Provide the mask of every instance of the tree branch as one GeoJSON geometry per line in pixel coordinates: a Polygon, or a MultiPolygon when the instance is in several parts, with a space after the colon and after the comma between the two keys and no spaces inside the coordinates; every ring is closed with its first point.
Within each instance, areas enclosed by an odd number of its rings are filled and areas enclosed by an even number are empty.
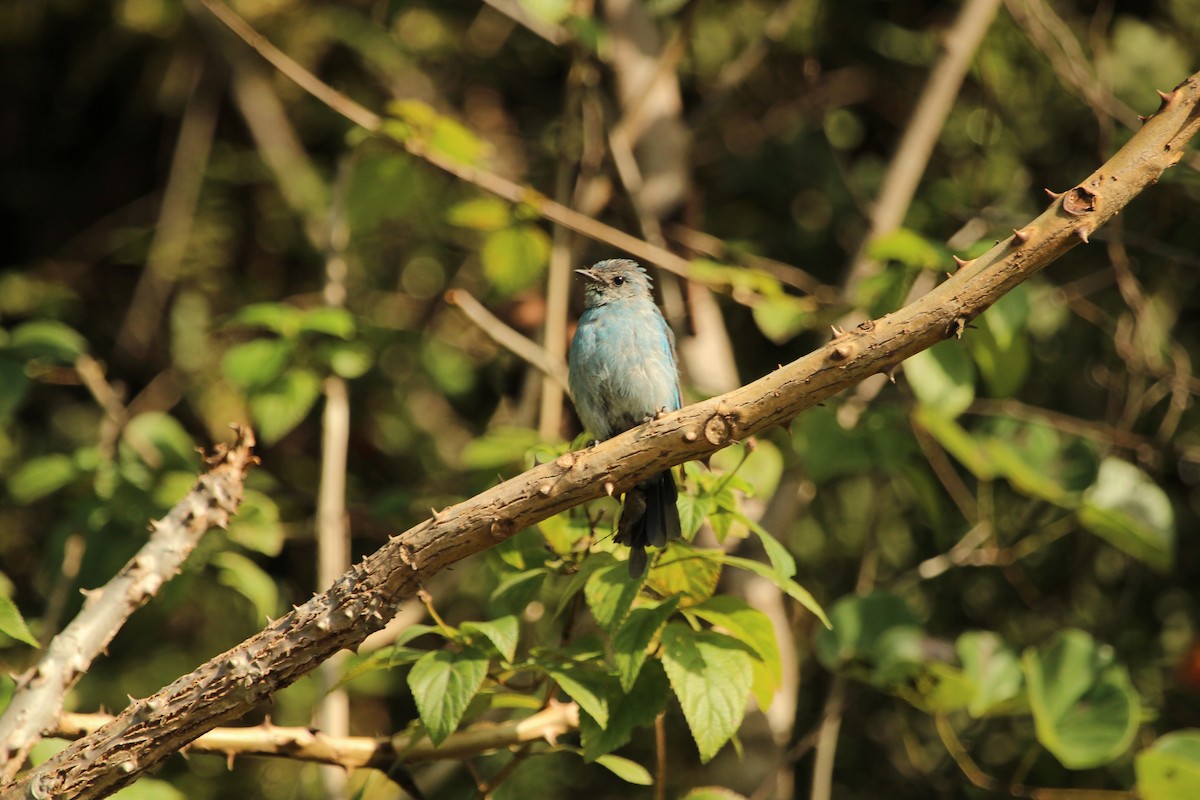
{"type": "Polygon", "coordinates": [[[66,694],[90,666],[94,658],[104,650],[132,613],[157,593],[163,584],[172,579],[205,533],[213,527],[224,527],[240,505],[245,474],[256,461],[252,453],[254,441],[251,431],[239,429],[237,442],[231,447],[218,446],[215,455],[208,459],[210,468],[165,518],[151,524],[153,533],[145,545],[105,587],[85,592],[87,598],[80,613],[50,644],[35,667],[18,677],[13,698],[0,719],[0,775],[6,781],[14,777],[43,731],[55,724],[66,694]]]}
{"type": "MultiPolygon", "coordinates": [[[[364,768],[387,770],[397,763],[409,764],[441,760],[458,760],[540,740],[553,742],[556,737],[578,729],[580,712],[576,703],[555,703],[527,717],[499,723],[481,722],[452,734],[438,747],[427,736],[399,733],[389,737],[334,736],[308,727],[283,727],[274,725],[268,720],[257,726],[236,728],[215,728],[188,744],[187,752],[223,755],[229,759],[243,755],[270,756],[337,766],[347,769],[364,768]]],[[[112,721],[111,714],[65,714],[51,734],[62,738],[76,739],[89,734],[112,721]]]]}
{"type": "Polygon", "coordinates": [[[124,786],[208,730],[239,717],[343,648],[352,648],[388,621],[399,604],[439,571],[557,513],[604,495],[609,481],[619,490],[680,463],[705,457],[731,443],[792,420],[800,412],[944,339],[960,336],[968,323],[1006,293],[1083,241],[1179,160],[1187,143],[1200,128],[1200,72],[1164,96],[1163,106],[1118,153],[1085,181],[1057,197],[1039,217],[961,269],[927,295],[896,312],[841,333],[820,349],[739,389],[669,414],[590,448],[562,456],[444,510],[401,534],[354,566],[330,588],[249,639],[144,700],[136,700],[110,723],[65,749],[0,792],[0,800],[28,797],[103,797],[124,786]]]}

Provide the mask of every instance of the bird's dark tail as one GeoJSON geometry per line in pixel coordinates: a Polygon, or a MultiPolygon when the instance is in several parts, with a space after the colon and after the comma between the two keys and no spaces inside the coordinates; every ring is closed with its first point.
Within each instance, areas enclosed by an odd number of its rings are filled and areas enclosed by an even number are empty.
{"type": "Polygon", "coordinates": [[[626,494],[615,541],[628,545],[631,549],[629,560],[629,575],[636,579],[643,574],[648,560],[645,550],[646,546],[664,547],[668,541],[681,538],[681,526],[677,503],[678,492],[672,472],[668,470],[640,483],[626,494]]]}

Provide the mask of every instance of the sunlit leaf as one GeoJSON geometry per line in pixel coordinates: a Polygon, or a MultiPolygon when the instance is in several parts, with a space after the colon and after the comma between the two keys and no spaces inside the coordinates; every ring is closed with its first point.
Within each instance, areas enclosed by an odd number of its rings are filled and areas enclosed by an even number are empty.
{"type": "Polygon", "coordinates": [[[479,634],[487,638],[507,661],[512,661],[515,655],[519,631],[519,623],[517,618],[511,614],[496,619],[482,622],[465,622],[461,624],[460,629],[465,634],[479,634]]]}
{"type": "Polygon", "coordinates": [[[782,662],[774,628],[769,618],[761,611],[751,607],[739,598],[728,595],[719,595],[689,609],[689,613],[698,616],[749,647],[758,657],[753,664],[754,676],[752,690],[760,709],[766,710],[782,682],[782,662]]]}
{"type": "Polygon", "coordinates": [[[230,550],[214,554],[212,561],[217,570],[220,583],[232,589],[250,601],[254,607],[256,620],[278,617],[279,613],[279,595],[278,588],[273,578],[259,565],[245,556],[230,550]]]}
{"type": "Polygon", "coordinates": [[[904,374],[921,405],[948,419],[956,418],[971,405],[975,397],[973,366],[961,343],[955,340],[947,340],[939,343],[911,357],[904,362],[904,374]]]}
{"type": "Polygon", "coordinates": [[[294,306],[283,303],[257,303],[242,307],[231,316],[226,324],[230,326],[236,325],[263,328],[286,338],[292,337],[299,331],[304,312],[294,306]]]}
{"type": "Polygon", "coordinates": [[[352,338],[356,332],[356,325],[353,315],[345,309],[327,306],[317,306],[304,311],[300,324],[300,330],[306,332],[320,333],[346,340],[352,338]]]}
{"type": "Polygon", "coordinates": [[[471,700],[480,689],[486,676],[488,664],[487,655],[480,649],[468,646],[457,654],[445,649],[428,652],[414,664],[408,675],[408,683],[422,720],[433,743],[439,745],[458,727],[471,700]]]}
{"type": "Polygon", "coordinates": [[[1148,748],[1139,753],[1135,761],[1137,797],[1143,800],[1193,800],[1200,796],[1200,729],[1187,729],[1168,733],[1159,738],[1148,748]]]}
{"type": "Polygon", "coordinates": [[[786,293],[763,298],[751,307],[754,320],[762,334],[777,344],[784,344],[801,332],[812,327],[816,321],[816,312],[819,308],[818,302],[813,297],[797,297],[786,293]]]}
{"type": "Polygon", "coordinates": [[[590,716],[602,729],[608,726],[610,696],[617,692],[617,682],[605,672],[589,665],[577,663],[543,665],[544,669],[559,685],[564,692],[579,704],[580,708],[590,716]]]}
{"type": "Polygon", "coordinates": [[[1134,465],[1113,456],[1102,461],[1095,483],[1084,493],[1082,506],[1078,512],[1080,523],[1116,547],[1144,561],[1156,569],[1164,571],[1170,567],[1174,556],[1175,528],[1173,508],[1167,495],[1147,474],[1134,465]]]}
{"type": "Polygon", "coordinates": [[[34,647],[39,647],[37,640],[33,635],[16,605],[10,598],[0,593],[0,632],[11,638],[34,647]]]}
{"type": "Polygon", "coordinates": [[[540,228],[531,224],[522,224],[493,231],[485,237],[480,253],[484,274],[496,291],[505,296],[513,294],[531,285],[543,275],[547,267],[550,250],[550,237],[540,228]]]}
{"type": "Polygon", "coordinates": [[[650,773],[638,763],[622,757],[611,754],[606,754],[596,759],[594,762],[604,767],[628,783],[647,786],[652,785],[654,781],[650,773]]]}
{"type": "Polygon", "coordinates": [[[675,542],[654,563],[647,575],[646,585],[663,597],[678,596],[682,607],[693,605],[711,597],[716,590],[721,571],[721,552],[712,552],[675,542]]]}
{"type": "Polygon", "coordinates": [[[829,616],[832,627],[818,632],[815,642],[815,651],[821,663],[829,669],[836,669],[847,662],[873,658],[881,638],[892,628],[917,625],[917,619],[906,603],[900,598],[884,591],[864,596],[852,595],[839,600],[832,608],[829,616]]]}
{"type": "Polygon", "coordinates": [[[484,231],[491,231],[509,226],[512,222],[512,213],[510,204],[497,198],[489,197],[477,197],[451,206],[446,215],[447,221],[453,225],[484,231]]]}
{"type": "Polygon", "coordinates": [[[604,629],[612,633],[623,623],[641,587],[641,581],[628,578],[626,564],[618,563],[597,569],[588,579],[585,586],[585,600],[597,623],[604,629]]]}
{"type": "Polygon", "coordinates": [[[710,631],[695,631],[685,624],[671,623],[662,632],[663,653],[662,662],[698,748],[701,762],[706,764],[736,732],[742,721],[747,697],[753,683],[753,657],[744,645],[731,637],[710,631]]]}

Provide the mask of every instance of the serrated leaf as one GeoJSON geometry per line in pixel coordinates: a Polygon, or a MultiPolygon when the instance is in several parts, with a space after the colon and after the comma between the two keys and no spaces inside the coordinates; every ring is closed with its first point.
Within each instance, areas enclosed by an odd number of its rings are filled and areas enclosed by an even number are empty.
{"type": "Polygon", "coordinates": [[[770,705],[775,693],[782,683],[782,661],[774,628],[769,618],[762,612],[751,607],[739,598],[727,595],[713,597],[688,610],[749,647],[758,656],[753,665],[754,677],[752,691],[760,708],[765,711],[770,705]]]}
{"type": "Polygon", "coordinates": [[[607,726],[601,727],[586,711],[580,714],[580,730],[585,759],[593,760],[622,746],[628,742],[634,729],[652,725],[658,714],[665,708],[670,686],[659,660],[650,660],[642,669],[632,689],[622,697],[619,691],[609,697],[607,726]]]}
{"type": "Polygon", "coordinates": [[[457,728],[472,699],[480,689],[487,674],[488,656],[477,648],[468,646],[459,653],[443,650],[432,651],[419,658],[409,673],[408,682],[421,718],[433,743],[438,746],[457,728]]]}
{"type": "Polygon", "coordinates": [[[614,657],[622,689],[627,693],[631,690],[645,661],[648,647],[668,619],[678,606],[678,598],[670,598],[660,603],[642,606],[632,609],[624,623],[617,631],[612,640],[614,657]]]}
{"type": "Polygon", "coordinates": [[[597,623],[606,631],[613,633],[624,621],[642,585],[642,581],[628,578],[627,567],[622,563],[615,563],[596,570],[587,580],[584,590],[586,602],[597,623]]]}
{"type": "Polygon", "coordinates": [[[233,384],[241,389],[259,389],[265,387],[278,378],[290,361],[294,348],[291,342],[280,338],[273,337],[256,339],[235,345],[226,352],[221,361],[222,374],[233,384]]]}
{"type": "Polygon", "coordinates": [[[654,781],[650,773],[639,764],[629,759],[611,754],[607,754],[597,758],[595,762],[612,772],[618,777],[631,784],[647,786],[652,785],[654,781]]]}
{"type": "Polygon", "coordinates": [[[510,662],[514,659],[519,633],[519,622],[516,616],[508,615],[493,620],[482,622],[463,622],[459,629],[465,634],[477,633],[487,638],[504,658],[510,662]]]}
{"type": "Polygon", "coordinates": [[[680,492],[677,504],[680,516],[681,532],[684,539],[690,541],[708,518],[715,510],[715,503],[710,495],[701,495],[688,492],[680,492]]]}
{"type": "Polygon", "coordinates": [[[969,407],[975,398],[974,379],[974,369],[970,359],[959,342],[954,339],[939,343],[911,357],[904,362],[904,373],[915,395],[922,406],[930,409],[943,418],[955,419],[969,407]]]}
{"type": "Polygon", "coordinates": [[[663,654],[662,662],[698,748],[702,763],[707,763],[736,732],[742,721],[747,697],[753,683],[753,658],[744,646],[731,637],[709,631],[694,631],[687,625],[671,622],[662,633],[663,654]]]}
{"type": "Polygon", "coordinates": [[[574,663],[564,664],[542,664],[543,668],[559,685],[564,692],[579,704],[580,708],[593,718],[601,728],[607,727],[609,719],[609,698],[615,687],[615,681],[606,673],[587,665],[574,663]]]}
{"type": "Polygon", "coordinates": [[[540,228],[530,223],[496,230],[486,236],[480,252],[484,275],[497,292],[505,297],[528,287],[541,278],[547,268],[550,249],[550,237],[540,228]]]}
{"type": "Polygon", "coordinates": [[[1134,465],[1114,457],[1102,460],[1095,483],[1084,492],[1078,516],[1084,527],[1107,540],[1112,545],[1144,561],[1162,572],[1168,569],[1173,559],[1175,540],[1175,526],[1173,510],[1169,497],[1147,474],[1134,465]]]}
{"type": "Polygon", "coordinates": [[[40,646],[33,635],[16,605],[10,598],[4,595],[0,595],[0,631],[11,638],[17,640],[35,648],[40,646]]]}
{"type": "Polygon", "coordinates": [[[303,421],[314,405],[320,393],[320,379],[309,370],[292,369],[285,373],[263,389],[256,391],[250,400],[250,406],[255,425],[262,441],[267,444],[275,443],[303,421]]]}
{"type": "Polygon", "coordinates": [[[1097,646],[1090,635],[1082,631],[1070,630],[1061,634],[1045,647],[1027,650],[1022,660],[1038,740],[1065,766],[1071,769],[1088,769],[1108,763],[1128,750],[1133,741],[1139,722],[1139,701],[1124,667],[1114,663],[1110,648],[1097,646]]]}
{"type": "Polygon", "coordinates": [[[1170,732],[1157,739],[1150,747],[1138,754],[1135,763],[1137,797],[1141,800],[1194,800],[1200,796],[1200,730],[1190,729],[1170,732]]]}
{"type": "Polygon", "coordinates": [[[693,547],[680,542],[674,542],[647,573],[646,586],[663,597],[678,596],[681,607],[691,606],[712,596],[716,589],[722,568],[722,553],[693,547]]]}
{"type": "Polygon", "coordinates": [[[51,454],[33,459],[20,466],[8,479],[7,484],[9,493],[14,501],[21,504],[33,502],[57,491],[70,484],[79,474],[72,458],[64,454],[51,454]]]}

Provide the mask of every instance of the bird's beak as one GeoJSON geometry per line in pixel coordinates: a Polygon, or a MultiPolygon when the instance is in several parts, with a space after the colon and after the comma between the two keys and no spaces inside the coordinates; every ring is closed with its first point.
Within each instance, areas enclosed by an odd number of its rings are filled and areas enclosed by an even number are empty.
{"type": "Polygon", "coordinates": [[[575,272],[581,275],[588,280],[594,282],[598,281],[596,274],[590,269],[576,269],[575,272]]]}

